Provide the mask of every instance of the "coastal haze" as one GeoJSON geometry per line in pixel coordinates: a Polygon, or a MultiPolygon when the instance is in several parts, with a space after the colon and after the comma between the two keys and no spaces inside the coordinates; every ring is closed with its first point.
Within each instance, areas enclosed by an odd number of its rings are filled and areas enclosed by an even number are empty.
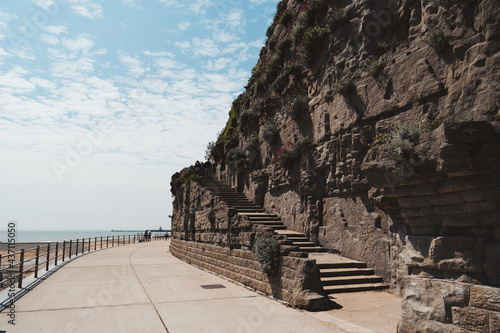
{"type": "Polygon", "coordinates": [[[170,228],[171,198],[169,187],[171,175],[185,166],[203,159],[207,142],[216,139],[217,133],[224,127],[232,102],[246,84],[265,40],[265,33],[276,10],[277,0],[224,1],[126,0],[117,1],[43,0],[4,1],[0,6],[0,155],[0,219],[7,229],[7,221],[15,220],[20,232],[38,230],[97,230],[126,229],[140,230],[153,227],[170,228]]]}

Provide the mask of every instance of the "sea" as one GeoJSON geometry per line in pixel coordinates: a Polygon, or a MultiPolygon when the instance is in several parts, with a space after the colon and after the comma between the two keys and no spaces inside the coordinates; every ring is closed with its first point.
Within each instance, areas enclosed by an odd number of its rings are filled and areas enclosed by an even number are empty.
{"type": "MultiPolygon", "coordinates": [[[[144,234],[144,230],[116,231],[91,230],[69,231],[30,230],[16,230],[15,237],[13,234],[9,235],[14,237],[16,243],[41,242],[59,242],[87,238],[102,237],[111,236],[109,237],[116,236],[144,234]]],[[[8,242],[9,236],[6,230],[2,230],[0,233],[0,243],[8,242]]],[[[165,232],[157,233],[163,235],[165,232]]],[[[154,231],[152,235],[156,234],[154,231]]]]}

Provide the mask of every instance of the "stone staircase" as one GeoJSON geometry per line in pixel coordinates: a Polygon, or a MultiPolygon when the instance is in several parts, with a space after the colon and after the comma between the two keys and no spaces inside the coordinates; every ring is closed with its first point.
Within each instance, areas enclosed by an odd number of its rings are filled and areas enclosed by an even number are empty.
{"type": "Polygon", "coordinates": [[[271,214],[267,214],[261,206],[257,205],[251,201],[244,195],[235,191],[235,189],[222,185],[212,180],[202,180],[201,184],[212,192],[231,207],[237,210],[238,214],[247,216],[252,223],[262,225],[268,228],[273,229],[276,235],[286,236],[289,245],[297,247],[299,252],[306,253],[310,259],[316,259],[325,292],[329,294],[387,289],[388,285],[380,276],[376,276],[373,270],[367,267],[365,263],[345,258],[335,254],[328,253],[324,247],[318,246],[307,238],[305,234],[299,232],[288,230],[281,220],[279,216],[271,214]]]}

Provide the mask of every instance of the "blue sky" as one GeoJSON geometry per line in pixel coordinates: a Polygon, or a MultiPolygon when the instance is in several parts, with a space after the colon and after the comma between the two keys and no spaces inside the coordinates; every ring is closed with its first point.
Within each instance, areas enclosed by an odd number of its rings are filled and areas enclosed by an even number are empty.
{"type": "Polygon", "coordinates": [[[168,216],[171,212],[170,178],[173,173],[203,157],[206,146],[224,126],[232,102],[244,89],[265,39],[265,33],[273,18],[279,0],[0,0],[0,222],[7,228],[8,220],[17,220],[19,230],[84,229],[140,229],[169,226],[168,216]]]}

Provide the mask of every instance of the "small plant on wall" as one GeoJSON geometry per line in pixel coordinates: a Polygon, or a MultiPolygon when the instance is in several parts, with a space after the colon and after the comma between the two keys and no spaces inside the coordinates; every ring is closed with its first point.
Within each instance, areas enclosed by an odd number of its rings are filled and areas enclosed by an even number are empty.
{"type": "Polygon", "coordinates": [[[289,141],[282,146],[276,151],[276,155],[279,165],[284,168],[291,169],[301,157],[303,152],[307,147],[310,144],[311,140],[307,138],[298,139],[298,141],[296,142],[289,141]]]}
{"type": "Polygon", "coordinates": [[[276,239],[268,236],[264,236],[257,239],[254,244],[254,248],[255,256],[259,264],[260,269],[263,274],[273,275],[279,270],[280,262],[280,246],[276,239]]]}

